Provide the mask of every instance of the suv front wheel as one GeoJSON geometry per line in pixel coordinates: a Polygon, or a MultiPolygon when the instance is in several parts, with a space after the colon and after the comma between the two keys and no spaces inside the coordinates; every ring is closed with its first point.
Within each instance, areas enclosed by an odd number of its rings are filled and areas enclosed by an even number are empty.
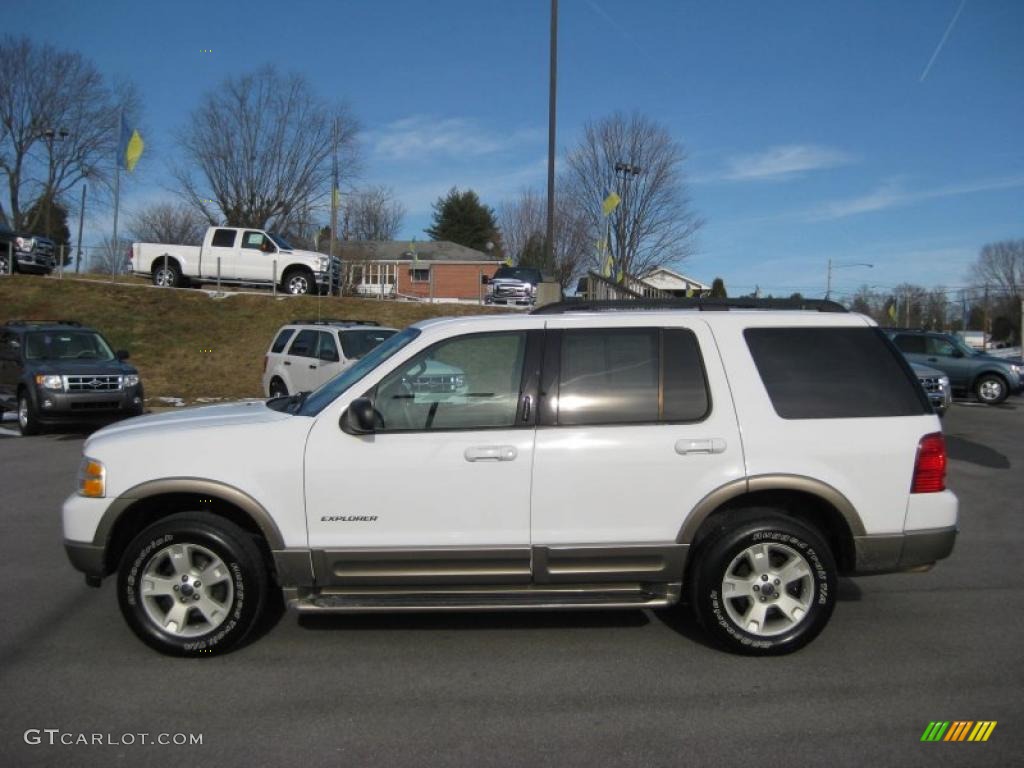
{"type": "Polygon", "coordinates": [[[996,405],[1002,402],[1006,399],[1008,392],[1008,388],[1006,382],[1000,376],[993,374],[985,374],[978,379],[975,385],[975,392],[980,402],[990,405],[996,405]]]}
{"type": "Polygon", "coordinates": [[[249,534],[230,521],[196,513],[179,513],[161,520],[142,531],[128,546],[122,556],[118,580],[119,605],[126,621],[139,638],[157,650],[170,655],[194,656],[227,651],[244,639],[257,623],[267,601],[268,583],[267,570],[259,551],[249,534]]]}
{"type": "Polygon", "coordinates": [[[825,627],[834,607],[837,588],[837,567],[828,546],[816,532],[801,523],[767,509],[764,514],[732,527],[721,528],[702,545],[692,574],[691,603],[700,623],[716,642],[728,650],[751,655],[776,655],[794,651],[807,644],[825,627]]]}

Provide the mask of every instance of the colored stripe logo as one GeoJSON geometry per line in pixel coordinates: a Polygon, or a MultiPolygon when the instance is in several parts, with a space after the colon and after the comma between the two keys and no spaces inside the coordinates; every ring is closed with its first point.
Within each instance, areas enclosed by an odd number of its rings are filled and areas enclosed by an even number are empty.
{"type": "Polygon", "coordinates": [[[931,721],[920,738],[921,742],[936,742],[940,741],[955,742],[969,741],[974,742],[988,741],[998,721],[931,721]]]}

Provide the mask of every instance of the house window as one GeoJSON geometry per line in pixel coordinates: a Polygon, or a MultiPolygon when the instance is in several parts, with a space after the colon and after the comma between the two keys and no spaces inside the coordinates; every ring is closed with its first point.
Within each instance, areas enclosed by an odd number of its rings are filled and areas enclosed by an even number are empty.
{"type": "Polygon", "coordinates": [[[430,282],[430,267],[424,268],[411,268],[410,271],[411,279],[413,283],[426,283],[430,282]]]}

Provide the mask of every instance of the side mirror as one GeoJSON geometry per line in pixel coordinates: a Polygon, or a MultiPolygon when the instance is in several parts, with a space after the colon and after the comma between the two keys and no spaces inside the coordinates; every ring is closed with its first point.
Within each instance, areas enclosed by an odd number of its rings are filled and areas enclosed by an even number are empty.
{"type": "Polygon", "coordinates": [[[356,435],[371,434],[376,430],[377,415],[372,402],[369,398],[361,397],[354,400],[342,415],[339,425],[344,432],[356,435]]]}
{"type": "Polygon", "coordinates": [[[485,285],[489,284],[490,280],[489,276],[485,274],[481,274],[481,284],[485,285]]]}
{"type": "Polygon", "coordinates": [[[130,356],[129,351],[125,350],[117,350],[116,355],[117,359],[122,361],[127,360],[130,356]]]}

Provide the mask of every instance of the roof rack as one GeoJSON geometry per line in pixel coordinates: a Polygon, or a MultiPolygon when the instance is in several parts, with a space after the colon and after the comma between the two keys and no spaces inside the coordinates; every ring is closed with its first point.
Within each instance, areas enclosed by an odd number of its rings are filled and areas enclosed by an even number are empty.
{"type": "Polygon", "coordinates": [[[378,326],[381,324],[376,321],[360,319],[298,319],[291,321],[291,325],[325,325],[344,326],[359,325],[378,326]]]}
{"type": "Polygon", "coordinates": [[[76,327],[81,327],[81,322],[73,320],[58,320],[54,321],[46,320],[28,320],[19,319],[9,321],[5,324],[9,326],[20,326],[59,325],[64,325],[76,327]]]}
{"type": "Polygon", "coordinates": [[[559,314],[569,312],[692,309],[703,311],[723,311],[734,309],[805,310],[823,312],[847,313],[847,309],[835,301],[815,299],[774,299],[694,297],[690,298],[664,298],[613,300],[568,300],[542,306],[532,310],[531,314],[559,314]]]}

